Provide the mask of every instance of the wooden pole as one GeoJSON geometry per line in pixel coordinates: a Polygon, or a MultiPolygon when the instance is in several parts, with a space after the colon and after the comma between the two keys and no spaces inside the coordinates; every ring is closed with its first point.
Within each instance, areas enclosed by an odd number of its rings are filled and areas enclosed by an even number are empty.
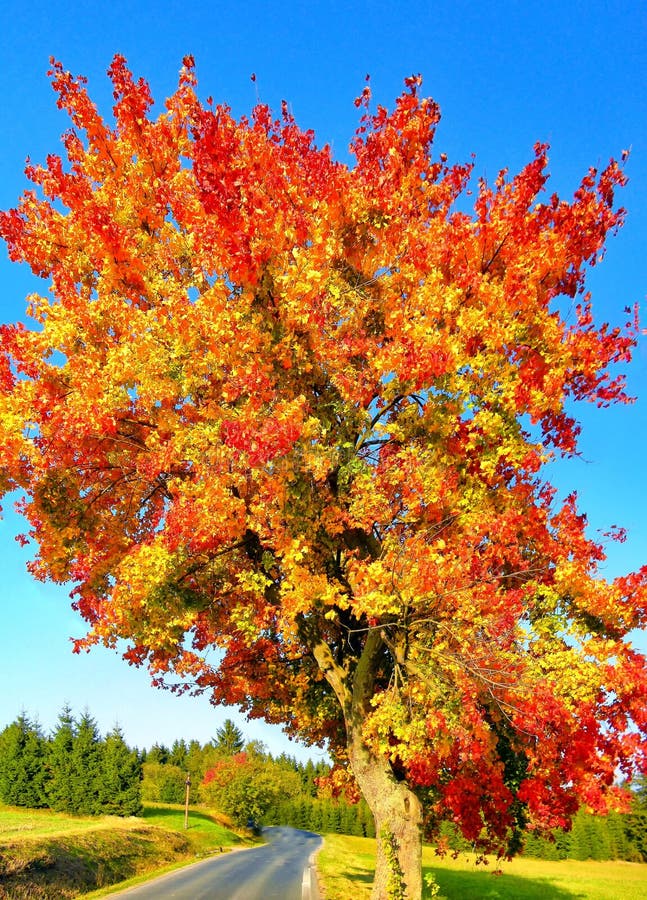
{"type": "Polygon", "coordinates": [[[190,774],[188,774],[185,783],[186,788],[185,799],[185,815],[184,826],[185,830],[188,829],[188,819],[189,801],[191,782],[190,774]]]}

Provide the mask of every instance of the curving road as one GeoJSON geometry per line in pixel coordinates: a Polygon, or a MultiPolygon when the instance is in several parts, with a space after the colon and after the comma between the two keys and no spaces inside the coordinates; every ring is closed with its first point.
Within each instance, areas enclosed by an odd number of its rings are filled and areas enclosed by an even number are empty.
{"type": "Polygon", "coordinates": [[[311,856],[321,845],[321,836],[287,827],[266,828],[263,833],[269,843],[245,851],[228,853],[173,872],[140,886],[119,893],[118,897],[136,900],[230,900],[318,900],[314,870],[311,864],[311,856]]]}

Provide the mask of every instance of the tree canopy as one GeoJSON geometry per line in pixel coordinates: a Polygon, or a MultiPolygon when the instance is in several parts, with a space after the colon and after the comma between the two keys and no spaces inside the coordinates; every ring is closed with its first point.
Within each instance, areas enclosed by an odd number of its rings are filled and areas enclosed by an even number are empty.
{"type": "Polygon", "coordinates": [[[588,171],[570,201],[547,193],[547,147],[539,143],[523,171],[472,185],[472,165],[450,164],[433,146],[440,110],[410,77],[392,111],[372,105],[368,86],[356,102],[361,116],[348,166],[298,127],[285,104],[278,119],[261,103],[240,120],[225,106],[199,100],[192,58],[186,58],[177,90],[155,116],[149,89],[117,55],[110,68],[115,100],[112,123],[103,119],[80,79],[53,62],[52,85],[73,126],[64,136],[65,154],[26,169],[34,187],[0,221],[10,255],[49,281],[49,293],[28,298],[34,326],[5,325],[0,336],[0,490],[18,489],[37,553],[30,567],[35,577],[73,584],[74,604],[91,628],[76,649],[127,640],[126,660],[149,666],[157,683],[203,692],[329,748],[351,770],[377,821],[378,861],[374,897],[386,896],[390,848],[396,847],[408,898],[420,895],[419,836],[449,817],[481,848],[505,851],[518,828],[561,826],[582,800],[597,810],[614,801],[616,777],[646,768],[647,683],[644,659],[624,638],[645,623],[647,568],[609,582],[600,575],[605,549],[589,537],[574,494],[560,500],[546,476],[551,458],[578,452],[573,400],[607,405],[628,400],[616,364],[628,361],[638,333],[633,311],[622,328],[596,323],[584,276],[624,217],[613,196],[625,179],[619,163],[588,171]]]}

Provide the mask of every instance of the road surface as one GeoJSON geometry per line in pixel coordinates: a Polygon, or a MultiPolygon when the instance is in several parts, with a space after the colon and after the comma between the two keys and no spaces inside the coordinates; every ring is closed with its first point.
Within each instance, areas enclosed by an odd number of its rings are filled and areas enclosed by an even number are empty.
{"type": "Polygon", "coordinates": [[[136,900],[319,900],[310,856],[321,846],[321,836],[287,827],[272,827],[264,830],[263,834],[269,843],[248,850],[227,853],[176,871],[137,887],[119,893],[118,897],[136,900]]]}

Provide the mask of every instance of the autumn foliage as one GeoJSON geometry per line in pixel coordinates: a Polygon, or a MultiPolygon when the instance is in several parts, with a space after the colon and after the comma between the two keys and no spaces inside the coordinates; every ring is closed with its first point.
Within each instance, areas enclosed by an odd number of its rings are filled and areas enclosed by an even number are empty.
{"type": "Polygon", "coordinates": [[[187,57],[176,91],[154,118],[149,90],[117,56],[109,71],[114,87],[114,122],[102,119],[80,80],[53,63],[52,84],[74,127],[64,135],[65,154],[26,169],[34,187],[0,221],[10,256],[49,282],[49,293],[28,298],[33,326],[4,325],[0,355],[1,486],[18,490],[37,554],[30,568],[36,577],[74,584],[74,603],[91,628],[79,648],[126,639],[129,662],[149,665],[157,682],[211,693],[215,702],[233,703],[310,741],[324,741],[353,772],[378,821],[396,821],[401,799],[430,833],[447,817],[480,847],[504,850],[517,827],[550,828],[564,824],[582,801],[595,810],[620,801],[615,782],[646,767],[647,685],[645,661],[624,638],[646,622],[647,569],[607,583],[599,573],[605,550],[590,538],[574,496],[560,500],[546,478],[551,458],[578,452],[573,400],[605,405],[628,400],[616,364],[628,362],[637,334],[632,312],[624,329],[596,323],[584,276],[624,217],[613,198],[625,178],[618,164],[587,172],[570,202],[547,192],[547,147],[541,144],[520,174],[472,185],[472,165],[452,165],[432,147],[440,112],[412,77],[392,110],[372,109],[368,87],[357,101],[361,116],[349,165],[337,161],[283,109],[278,119],[262,104],[238,121],[227,107],[198,100],[193,62],[187,57]],[[389,813],[376,802],[389,785],[399,798],[389,813]]]}

